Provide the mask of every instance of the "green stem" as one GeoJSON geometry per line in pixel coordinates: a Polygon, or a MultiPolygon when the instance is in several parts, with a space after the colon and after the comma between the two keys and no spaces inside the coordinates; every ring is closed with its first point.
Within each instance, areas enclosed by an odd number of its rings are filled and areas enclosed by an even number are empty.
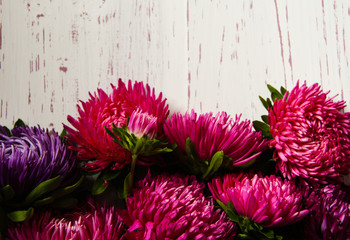
{"type": "Polygon", "coordinates": [[[134,175],[135,171],[136,163],[138,156],[138,154],[132,154],[131,171],[130,169],[131,178],[130,185],[131,189],[133,187],[134,175]]]}

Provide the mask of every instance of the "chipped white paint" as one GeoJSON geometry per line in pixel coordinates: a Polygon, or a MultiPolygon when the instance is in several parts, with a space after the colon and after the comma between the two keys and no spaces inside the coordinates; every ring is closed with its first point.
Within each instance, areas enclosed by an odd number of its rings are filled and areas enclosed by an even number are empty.
{"type": "Polygon", "coordinates": [[[308,1],[298,0],[288,1],[266,0],[184,0],[180,1],[158,0],[129,1],[117,0],[42,1],[38,0],[0,0],[0,125],[11,125],[19,117],[31,125],[38,124],[44,127],[54,127],[60,132],[68,114],[76,116],[76,105],[79,99],[87,100],[88,92],[100,87],[109,91],[109,83],[116,83],[118,78],[145,81],[167,96],[171,111],[184,111],[194,108],[197,112],[226,111],[232,115],[242,113],[244,118],[257,119],[265,112],[258,99],[258,95],[267,96],[266,82],[277,86],[293,87],[298,79],[305,80],[309,83],[319,82],[325,90],[331,90],[331,95],[339,94],[338,99],[350,100],[350,46],[350,1],[308,1]]]}

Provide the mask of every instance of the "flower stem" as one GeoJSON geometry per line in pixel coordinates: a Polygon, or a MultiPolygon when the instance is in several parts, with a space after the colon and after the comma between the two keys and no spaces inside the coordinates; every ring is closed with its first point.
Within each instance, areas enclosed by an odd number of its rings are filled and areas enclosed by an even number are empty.
{"type": "Polygon", "coordinates": [[[132,154],[132,158],[131,167],[130,171],[124,180],[124,198],[127,199],[127,197],[131,192],[133,186],[134,178],[135,168],[138,155],[136,154],[132,154]]]}
{"type": "Polygon", "coordinates": [[[130,172],[131,176],[130,189],[130,191],[133,186],[134,178],[134,176],[135,170],[137,158],[138,158],[138,154],[132,154],[132,159],[130,172]]]}

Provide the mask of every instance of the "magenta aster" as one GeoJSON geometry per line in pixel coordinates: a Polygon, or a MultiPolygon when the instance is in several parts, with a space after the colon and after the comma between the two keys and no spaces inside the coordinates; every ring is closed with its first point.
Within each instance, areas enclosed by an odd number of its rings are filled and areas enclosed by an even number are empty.
{"type": "Polygon", "coordinates": [[[223,177],[223,181],[220,177],[213,179],[209,186],[214,198],[220,200],[223,204],[227,205],[229,201],[233,204],[235,210],[238,214],[247,218],[265,227],[278,227],[288,225],[298,221],[306,216],[310,211],[302,208],[303,192],[298,190],[293,183],[287,181],[273,175],[264,177],[260,174],[242,174],[228,174],[223,177]]]}
{"type": "Polygon", "coordinates": [[[305,238],[308,239],[319,240],[346,239],[350,239],[350,188],[342,188],[336,185],[328,185],[314,190],[308,198],[306,202],[312,209],[311,213],[304,225],[305,231],[305,238]]]}
{"type": "Polygon", "coordinates": [[[138,138],[142,138],[140,137],[146,136],[152,139],[155,138],[158,131],[158,121],[157,117],[155,117],[147,113],[143,113],[141,110],[137,109],[137,110],[133,111],[130,117],[129,122],[127,128],[128,128],[128,132],[133,134],[138,138]]]}
{"type": "Polygon", "coordinates": [[[109,167],[112,163],[112,169],[120,169],[131,162],[131,156],[129,151],[115,143],[105,130],[105,127],[112,129],[113,123],[118,127],[126,126],[127,118],[131,116],[132,112],[139,109],[144,113],[157,117],[157,130],[161,135],[162,129],[162,125],[169,113],[168,106],[162,98],[161,92],[157,98],[154,89],[150,88],[147,83],[145,87],[142,82],[136,82],[133,84],[129,80],[128,87],[119,79],[118,87],[112,86],[112,95],[107,95],[103,90],[99,89],[94,95],[90,94],[90,99],[86,102],[81,102],[82,107],[78,106],[78,118],[74,119],[72,116],[68,116],[68,120],[75,129],[65,126],[65,128],[69,134],[68,139],[77,146],[73,148],[78,152],[78,158],[83,161],[88,171],[99,171],[109,167]]]}
{"type": "Polygon", "coordinates": [[[341,110],[346,106],[344,101],[336,102],[331,98],[327,98],[327,93],[322,92],[321,88],[317,83],[308,88],[305,84],[299,87],[299,82],[291,92],[287,92],[281,100],[277,100],[269,110],[268,122],[271,128],[270,131],[274,140],[270,140],[270,145],[275,148],[274,158],[277,160],[277,165],[284,177],[291,179],[298,176],[307,179],[324,183],[328,181],[338,181],[342,175],[349,173],[350,163],[350,113],[342,113],[341,110]]]}
{"type": "Polygon", "coordinates": [[[69,214],[62,217],[53,217],[53,214],[49,211],[36,214],[30,220],[20,224],[13,224],[8,230],[9,239],[26,240],[60,240],[64,239],[77,240],[84,240],[88,239],[99,240],[124,239],[123,235],[125,231],[125,226],[118,214],[115,207],[101,207],[96,203],[91,200],[89,202],[89,206],[83,209],[69,214]]]}
{"type": "Polygon", "coordinates": [[[169,143],[176,143],[181,150],[186,151],[186,139],[190,138],[194,144],[197,152],[200,159],[204,161],[210,160],[216,152],[221,151],[233,161],[233,166],[239,166],[244,164],[257,157],[267,146],[267,141],[263,139],[262,134],[251,130],[252,126],[249,120],[247,120],[240,122],[240,116],[238,116],[234,119],[229,116],[225,111],[213,116],[213,113],[201,114],[198,116],[192,109],[191,113],[187,113],[183,115],[179,113],[172,115],[171,119],[165,122],[164,127],[165,133],[169,139],[169,143]]]}
{"type": "Polygon", "coordinates": [[[236,234],[236,226],[226,218],[224,213],[219,210],[215,210],[212,199],[207,199],[203,194],[204,184],[198,183],[194,177],[189,177],[161,175],[153,179],[148,175],[146,178],[138,183],[138,189],[135,190],[132,196],[127,199],[127,209],[121,212],[121,216],[125,222],[129,227],[126,234],[127,239],[138,239],[142,240],[159,239],[207,239],[211,240],[218,239],[231,239],[236,234]]]}

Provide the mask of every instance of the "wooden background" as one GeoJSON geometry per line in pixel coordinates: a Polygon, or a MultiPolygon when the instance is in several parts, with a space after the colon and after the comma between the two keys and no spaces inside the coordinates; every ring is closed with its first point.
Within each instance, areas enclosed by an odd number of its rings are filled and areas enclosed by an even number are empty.
{"type": "Polygon", "coordinates": [[[95,91],[98,86],[110,92],[110,83],[116,84],[118,78],[148,82],[158,92],[162,91],[167,98],[172,112],[194,109],[198,112],[225,111],[232,115],[243,113],[243,118],[257,119],[265,112],[257,95],[267,96],[266,83],[291,89],[299,79],[310,84],[318,81],[326,91],[331,90],[330,96],[338,94],[337,100],[350,100],[350,66],[350,1],[344,0],[326,1],[306,0],[211,0],[56,0],[52,1],[26,0],[0,0],[0,124],[10,126],[18,117],[31,125],[39,124],[43,127],[53,127],[58,131],[62,130],[62,122],[66,122],[67,115],[77,116],[76,105],[80,99],[86,101],[89,91],[95,91]]]}

